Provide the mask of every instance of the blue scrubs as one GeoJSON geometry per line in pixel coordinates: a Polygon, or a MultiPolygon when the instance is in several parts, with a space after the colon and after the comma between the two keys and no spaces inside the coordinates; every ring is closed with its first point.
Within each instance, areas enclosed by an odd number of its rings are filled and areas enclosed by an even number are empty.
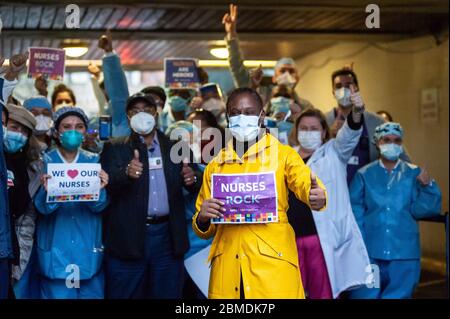
{"type": "MultiPolygon", "coordinates": [[[[100,192],[99,200],[95,202],[46,203],[46,191],[42,186],[35,197],[34,202],[37,209],[41,215],[38,220],[37,229],[37,253],[40,273],[44,276],[41,283],[42,298],[104,298],[102,267],[103,254],[102,235],[102,218],[101,213],[108,204],[107,194],[104,188],[100,192]],[[79,279],[79,288],[72,282],[75,277],[79,279]]],[[[80,150],[74,162],[79,163],[98,163],[99,155],[80,150]]],[[[45,164],[52,163],[64,163],[63,159],[56,148],[45,155],[44,160],[45,164]]]]}
{"type": "Polygon", "coordinates": [[[417,177],[420,173],[420,168],[400,159],[394,169],[390,172],[384,167],[381,161],[377,160],[364,167],[357,172],[350,186],[350,193],[352,208],[366,245],[371,260],[378,266],[380,278],[380,288],[363,288],[359,291],[352,291],[351,296],[357,298],[387,298],[391,299],[410,298],[419,280],[420,270],[420,244],[418,220],[425,218],[439,215],[441,211],[441,193],[439,187],[434,181],[424,186],[417,181],[417,177]]]}

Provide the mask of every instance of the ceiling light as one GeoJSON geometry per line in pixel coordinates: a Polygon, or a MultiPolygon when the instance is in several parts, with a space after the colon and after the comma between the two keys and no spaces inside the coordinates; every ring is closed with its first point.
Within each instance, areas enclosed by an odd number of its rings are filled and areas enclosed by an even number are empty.
{"type": "Polygon", "coordinates": [[[227,59],[229,55],[228,50],[226,47],[218,47],[210,49],[210,54],[215,57],[221,59],[227,59]]]}
{"type": "Polygon", "coordinates": [[[66,55],[69,57],[76,58],[80,57],[86,53],[87,53],[88,49],[88,44],[84,42],[77,40],[64,40],[61,46],[65,51],[66,55]]]}

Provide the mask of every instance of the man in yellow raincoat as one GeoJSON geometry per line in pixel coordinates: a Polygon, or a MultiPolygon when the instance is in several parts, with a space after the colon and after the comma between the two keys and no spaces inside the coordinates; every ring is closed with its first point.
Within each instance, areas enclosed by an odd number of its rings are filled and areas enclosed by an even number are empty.
{"type": "Polygon", "coordinates": [[[305,298],[301,280],[294,232],[289,224],[286,213],[288,209],[288,190],[292,191],[298,198],[316,211],[324,209],[326,204],[326,190],[322,183],[309,169],[295,150],[288,146],[283,145],[273,136],[261,128],[264,117],[263,104],[260,97],[254,90],[247,88],[238,88],[228,97],[227,110],[230,131],[233,137],[226,146],[207,166],[204,173],[203,183],[196,204],[196,213],[193,219],[193,227],[198,236],[206,239],[214,236],[208,260],[211,264],[208,298],[305,298]]]}

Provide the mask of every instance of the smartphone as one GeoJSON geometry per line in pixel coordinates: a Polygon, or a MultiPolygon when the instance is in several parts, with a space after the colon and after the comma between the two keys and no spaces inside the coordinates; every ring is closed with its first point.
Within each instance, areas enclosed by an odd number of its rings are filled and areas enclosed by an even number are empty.
{"type": "Polygon", "coordinates": [[[106,115],[102,115],[99,119],[99,136],[100,140],[107,140],[111,137],[112,133],[112,121],[111,116],[106,115]]]}
{"type": "Polygon", "coordinates": [[[209,99],[210,98],[216,98],[221,99],[223,95],[219,85],[215,83],[209,83],[204,85],[199,89],[201,97],[205,100],[209,99]]]}

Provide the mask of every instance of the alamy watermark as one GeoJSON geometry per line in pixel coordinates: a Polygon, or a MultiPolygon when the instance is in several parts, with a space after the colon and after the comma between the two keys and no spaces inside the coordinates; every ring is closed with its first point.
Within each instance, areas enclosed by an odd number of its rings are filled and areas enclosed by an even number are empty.
{"type": "MultiPolygon", "coordinates": [[[[170,160],[174,163],[181,163],[187,159],[190,163],[208,163],[215,158],[224,147],[226,150],[234,135],[229,128],[222,129],[211,127],[202,129],[201,121],[194,119],[193,129],[189,129],[184,127],[178,127],[172,130],[169,135],[170,140],[175,141],[170,151],[170,160]]],[[[278,137],[278,129],[262,127],[258,129],[259,132],[255,152],[252,152],[252,156],[247,157],[246,162],[251,163],[256,163],[257,161],[262,164],[274,163],[278,163],[278,143],[273,143],[270,148],[266,149],[268,145],[262,142],[264,139],[264,134],[268,133],[277,139],[278,137]]],[[[245,144],[241,142],[233,145],[234,151],[238,154],[245,154],[245,144]]],[[[221,159],[229,163],[235,161],[230,158],[221,159]]],[[[248,141],[252,146],[254,141],[248,141]]]]}
{"type": "Polygon", "coordinates": [[[374,264],[366,265],[365,272],[369,274],[367,275],[365,283],[366,287],[370,289],[375,288],[380,288],[380,270],[378,265],[374,264]]]}
{"type": "Polygon", "coordinates": [[[70,264],[66,267],[65,271],[70,274],[66,277],[66,287],[70,289],[75,288],[80,288],[80,270],[78,265],[74,264],[70,264]]]}
{"type": "Polygon", "coordinates": [[[374,4],[370,4],[366,6],[365,12],[370,14],[366,17],[365,24],[368,29],[379,29],[380,27],[380,8],[378,5],[374,4]]]}
{"type": "Polygon", "coordinates": [[[74,4],[70,4],[66,6],[65,12],[67,16],[66,17],[66,28],[71,29],[79,29],[80,27],[80,9],[78,5],[74,4]]]}

